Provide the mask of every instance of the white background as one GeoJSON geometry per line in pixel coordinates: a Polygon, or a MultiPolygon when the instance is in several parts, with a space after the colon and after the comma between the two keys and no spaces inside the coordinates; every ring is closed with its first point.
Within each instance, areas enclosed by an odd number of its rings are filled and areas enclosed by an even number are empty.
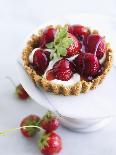
{"type": "MultiPolygon", "coordinates": [[[[67,14],[75,12],[78,13],[84,12],[91,13],[96,13],[114,16],[116,15],[116,0],[94,0],[69,0],[71,1],[65,0],[41,0],[43,1],[37,0],[0,0],[0,130],[14,127],[18,126],[21,119],[25,116],[32,113],[42,115],[45,110],[37,104],[31,100],[24,102],[21,101],[16,98],[13,93],[14,89],[10,83],[5,79],[5,76],[8,75],[12,76],[15,81],[18,82],[18,78],[16,74],[15,62],[17,57],[21,51],[20,50],[22,46],[25,37],[34,29],[40,24],[47,20],[55,18],[57,16],[62,16],[62,14],[67,14]]],[[[61,128],[57,131],[59,132],[63,139],[63,149],[60,155],[116,155],[116,146],[115,148],[116,140],[116,131],[115,118],[110,125],[106,128],[96,132],[87,134],[74,133],[63,128],[61,128]]],[[[38,137],[28,140],[22,137],[18,131],[5,137],[0,137],[0,155],[7,155],[5,154],[13,155],[17,154],[18,155],[38,155],[39,153],[36,143],[38,137]]]]}

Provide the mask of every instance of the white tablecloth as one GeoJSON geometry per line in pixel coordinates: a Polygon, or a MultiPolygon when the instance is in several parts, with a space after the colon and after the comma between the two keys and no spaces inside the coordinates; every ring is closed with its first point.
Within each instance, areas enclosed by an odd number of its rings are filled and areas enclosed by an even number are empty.
{"type": "MultiPolygon", "coordinates": [[[[25,116],[32,113],[41,115],[46,111],[32,100],[30,100],[25,102],[18,100],[13,94],[14,89],[10,82],[5,79],[5,76],[10,75],[18,83],[18,78],[16,74],[15,62],[17,57],[21,51],[20,50],[22,46],[25,37],[35,28],[40,24],[45,21],[51,19],[56,17],[54,16],[62,16],[62,14],[67,14],[75,12],[79,12],[96,13],[114,16],[116,15],[116,0],[85,0],[68,0],[70,1],[64,0],[41,0],[22,0],[18,1],[12,0],[0,0],[0,130],[14,127],[18,126],[21,119],[25,116]]],[[[93,133],[85,134],[78,133],[74,133],[63,128],[58,129],[58,133],[62,136],[63,140],[63,149],[60,155],[116,155],[116,146],[115,148],[116,140],[116,126],[115,119],[113,119],[112,123],[104,129],[93,133]]],[[[19,132],[16,132],[4,137],[0,137],[0,155],[7,155],[5,154],[14,155],[36,155],[40,154],[36,145],[37,137],[33,139],[28,140],[22,137],[19,132]]]]}

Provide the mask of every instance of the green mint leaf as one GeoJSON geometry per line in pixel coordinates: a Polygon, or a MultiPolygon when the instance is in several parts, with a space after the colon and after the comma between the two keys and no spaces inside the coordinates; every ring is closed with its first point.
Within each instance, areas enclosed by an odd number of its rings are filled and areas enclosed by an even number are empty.
{"type": "Polygon", "coordinates": [[[65,46],[63,47],[68,48],[73,42],[74,41],[70,38],[64,38],[62,41],[62,46],[65,46]]]}
{"type": "Polygon", "coordinates": [[[74,41],[70,38],[63,38],[58,45],[55,45],[55,49],[56,49],[58,57],[59,56],[66,56],[66,50],[73,42],[74,41]]]}
{"type": "Polygon", "coordinates": [[[52,52],[50,55],[50,60],[52,60],[53,56],[52,52]]]}
{"type": "Polygon", "coordinates": [[[57,43],[62,39],[67,36],[67,28],[65,27],[61,28],[59,28],[57,33],[56,34],[54,42],[57,43]]]}
{"type": "Polygon", "coordinates": [[[47,43],[46,46],[48,49],[53,49],[54,47],[54,42],[49,42],[51,43],[47,43]]]}
{"type": "Polygon", "coordinates": [[[60,56],[66,56],[66,48],[64,47],[59,47],[59,49],[58,49],[60,53],[60,56]]]}
{"type": "Polygon", "coordinates": [[[62,44],[58,44],[60,45],[55,46],[57,53],[58,57],[62,56],[66,56],[66,49],[62,44]]]}
{"type": "Polygon", "coordinates": [[[53,59],[57,59],[58,57],[56,53],[54,53],[53,58],[53,59]]]}
{"type": "Polygon", "coordinates": [[[51,53],[50,54],[50,60],[52,60],[54,56],[54,53],[57,51],[55,50],[57,49],[53,48],[51,53]]]}
{"type": "Polygon", "coordinates": [[[57,31],[55,37],[54,42],[47,43],[46,46],[48,49],[52,49],[53,51],[54,52],[50,54],[50,59],[54,59],[53,58],[55,59],[56,57],[58,58],[62,56],[66,56],[67,52],[67,48],[73,43],[73,39],[68,37],[68,29],[65,25],[64,27],[60,27],[57,31]]]}

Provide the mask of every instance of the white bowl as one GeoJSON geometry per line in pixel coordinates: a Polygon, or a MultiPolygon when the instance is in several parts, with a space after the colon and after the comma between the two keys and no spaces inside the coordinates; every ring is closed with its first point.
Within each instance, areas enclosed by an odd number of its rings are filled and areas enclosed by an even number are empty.
{"type": "MultiPolygon", "coordinates": [[[[68,128],[75,131],[83,132],[87,132],[94,131],[103,127],[111,121],[112,116],[116,115],[115,114],[115,102],[114,104],[115,96],[115,89],[114,84],[116,84],[116,73],[115,68],[112,69],[110,73],[104,81],[96,90],[90,91],[90,92],[86,94],[82,94],[79,96],[61,96],[46,92],[42,89],[41,88],[37,88],[26,73],[22,67],[18,64],[17,66],[18,76],[21,83],[25,89],[34,100],[45,108],[53,110],[53,109],[48,103],[48,99],[53,104],[60,113],[66,116],[73,118],[74,119],[66,119],[60,118],[62,124],[68,128]]],[[[110,42],[114,52],[116,48],[115,39],[116,33],[115,29],[116,25],[116,21],[115,20],[108,17],[99,15],[83,14],[75,14],[73,15],[68,15],[56,20],[48,22],[39,26],[38,29],[45,27],[45,26],[53,24],[53,25],[70,23],[71,24],[76,24],[76,23],[88,26],[92,28],[93,29],[98,29],[101,34],[106,36],[106,40],[110,42]]]]}

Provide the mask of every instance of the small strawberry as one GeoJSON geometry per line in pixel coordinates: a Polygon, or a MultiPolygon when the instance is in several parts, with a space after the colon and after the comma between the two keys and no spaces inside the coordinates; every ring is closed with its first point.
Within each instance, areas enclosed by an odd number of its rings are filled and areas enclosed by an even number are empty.
{"type": "Polygon", "coordinates": [[[55,70],[51,69],[47,71],[46,75],[46,79],[50,81],[55,79],[55,76],[54,71],[55,70]]]}
{"type": "Polygon", "coordinates": [[[73,72],[72,63],[70,63],[70,61],[68,59],[64,58],[58,61],[54,64],[53,69],[49,70],[46,77],[48,80],[52,79],[50,80],[56,79],[64,81],[68,81],[73,75],[73,72]]]}
{"type": "Polygon", "coordinates": [[[19,98],[23,100],[25,100],[29,98],[29,95],[28,94],[22,86],[20,83],[17,87],[16,85],[16,94],[18,97],[19,98]]]}
{"type": "Polygon", "coordinates": [[[46,44],[52,42],[54,40],[55,32],[56,34],[56,29],[52,27],[50,28],[46,28],[44,31],[42,36],[40,40],[40,47],[44,48],[46,44]]]}
{"type": "Polygon", "coordinates": [[[59,121],[56,117],[52,112],[48,111],[47,114],[45,114],[40,123],[40,125],[44,130],[45,128],[46,132],[51,132],[55,130],[59,127],[59,121]]]}
{"type": "Polygon", "coordinates": [[[43,75],[45,71],[48,66],[50,58],[48,57],[50,57],[50,53],[47,51],[43,51],[43,49],[40,49],[36,50],[33,56],[33,64],[34,68],[39,75],[43,75]]]}
{"type": "Polygon", "coordinates": [[[104,40],[100,35],[96,34],[92,34],[87,37],[86,46],[85,45],[86,49],[87,54],[88,53],[92,53],[96,55],[98,59],[101,59],[106,51],[106,44],[104,40]]]}
{"type": "Polygon", "coordinates": [[[81,48],[81,44],[75,36],[70,33],[68,33],[68,37],[72,39],[73,41],[73,42],[67,49],[67,55],[65,56],[69,57],[77,54],[81,48]]]}
{"type": "Polygon", "coordinates": [[[65,59],[62,59],[56,62],[53,67],[55,76],[55,78],[63,81],[68,81],[73,75],[72,65],[69,60],[64,58],[65,59]]]}
{"type": "MultiPolygon", "coordinates": [[[[35,126],[39,126],[40,121],[40,117],[36,115],[30,115],[26,117],[25,117],[22,121],[20,125],[20,127],[32,125],[35,126]]],[[[30,128],[21,128],[21,132],[23,135],[23,136],[27,137],[31,137],[35,135],[38,130],[37,128],[32,127],[30,128]]]]}
{"type": "Polygon", "coordinates": [[[78,39],[80,38],[84,39],[83,38],[87,37],[90,33],[89,29],[88,28],[81,25],[77,25],[79,24],[75,25],[69,25],[68,28],[68,32],[72,34],[78,38],[78,39]]]}
{"type": "Polygon", "coordinates": [[[62,140],[60,136],[54,132],[50,133],[47,133],[43,134],[39,141],[39,148],[44,155],[53,155],[60,152],[62,148],[62,140]]]}
{"type": "Polygon", "coordinates": [[[85,77],[91,76],[95,77],[93,76],[96,76],[97,73],[100,67],[100,66],[99,62],[97,58],[94,54],[88,53],[80,53],[75,59],[74,61],[73,61],[76,67],[77,72],[81,75],[85,77]]]}

